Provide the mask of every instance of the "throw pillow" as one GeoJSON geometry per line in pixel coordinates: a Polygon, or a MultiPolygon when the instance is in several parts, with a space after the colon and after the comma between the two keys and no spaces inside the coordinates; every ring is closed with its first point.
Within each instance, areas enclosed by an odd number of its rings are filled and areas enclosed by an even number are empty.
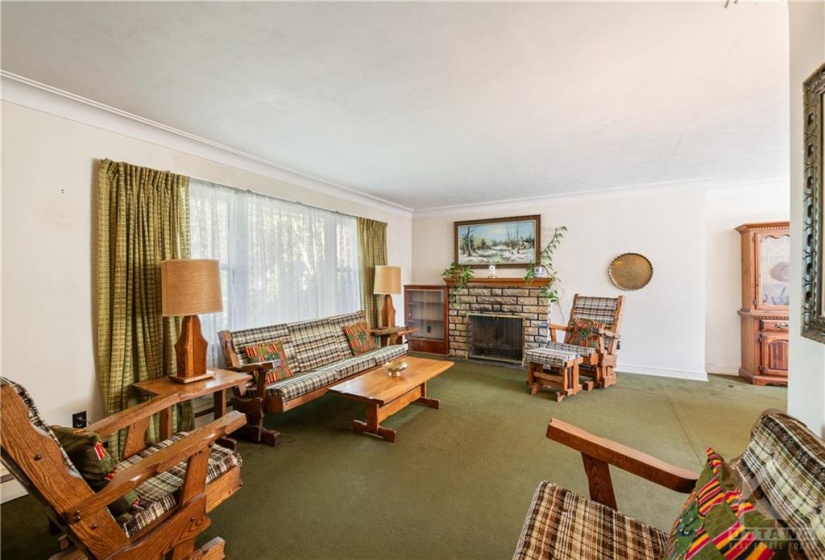
{"type": "Polygon", "coordinates": [[[266,381],[267,385],[274,383],[279,380],[288,378],[294,375],[288,364],[286,354],[281,341],[273,341],[251,346],[245,347],[245,352],[248,358],[255,362],[262,362],[280,360],[280,364],[266,371],[266,381]]]}
{"type": "Polygon", "coordinates": [[[600,336],[597,331],[604,328],[605,324],[588,319],[579,318],[575,318],[570,321],[565,337],[565,343],[578,346],[598,348],[600,336]]]}
{"type": "MultiPolygon", "coordinates": [[[[71,460],[84,479],[95,492],[102,490],[114,476],[116,463],[103,445],[98,434],[86,430],[57,426],[52,426],[53,432],[71,460]]],[[[136,491],[131,491],[109,505],[110,511],[116,516],[135,508],[139,507],[139,499],[136,491]]]]}
{"type": "Polygon", "coordinates": [[[360,322],[355,324],[344,326],[343,328],[353,355],[358,355],[376,348],[375,342],[373,338],[370,334],[366,322],[360,322]]]}
{"type": "Polygon", "coordinates": [[[788,558],[787,540],[781,540],[784,533],[780,522],[759,512],[749,496],[743,495],[737,475],[710,447],[707,451],[708,460],[691,494],[683,507],[681,514],[674,524],[667,541],[665,559],[683,560],[752,559],[763,560],[788,558]]]}

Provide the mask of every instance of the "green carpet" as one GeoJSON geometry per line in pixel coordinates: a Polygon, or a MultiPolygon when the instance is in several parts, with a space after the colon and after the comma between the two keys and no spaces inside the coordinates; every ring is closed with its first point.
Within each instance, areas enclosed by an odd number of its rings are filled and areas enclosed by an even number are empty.
{"type": "MultiPolygon", "coordinates": [[[[583,392],[556,404],[549,389],[531,396],[525,386],[526,370],[461,362],[430,383],[430,395],[441,400],[441,410],[412,405],[383,423],[398,430],[398,443],[392,444],[350,431],[351,419],[363,417],[363,405],[330,394],[287,413],[267,417],[267,425],[284,433],[280,448],[241,442],[244,487],[211,514],[213,523],[203,540],[219,535],[227,541],[227,558],[345,559],[432,558],[498,559],[511,557],[534,490],[541,480],[550,480],[586,495],[587,487],[579,454],[545,438],[546,422],[554,416],[683,467],[700,470],[706,446],[712,446],[727,459],[739,454],[747,443],[750,426],[764,408],[785,408],[786,390],[774,387],[753,387],[734,377],[712,376],[709,384],[619,373],[618,384],[606,390],[583,392]]],[[[0,507],[0,553],[5,558],[46,558],[56,550],[47,534],[45,518],[30,498],[24,497],[0,507]]],[[[612,471],[620,510],[667,530],[685,497],[616,470],[612,471]]]]}

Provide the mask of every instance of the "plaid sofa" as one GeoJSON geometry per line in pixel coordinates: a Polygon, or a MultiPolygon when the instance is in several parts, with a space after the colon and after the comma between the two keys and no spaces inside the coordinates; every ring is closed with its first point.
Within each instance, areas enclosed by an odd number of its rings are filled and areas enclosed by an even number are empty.
{"type": "MultiPolygon", "coordinates": [[[[234,331],[223,331],[220,335],[226,368],[242,368],[253,363],[246,357],[246,347],[279,340],[283,345],[289,367],[295,376],[279,380],[266,386],[267,410],[282,412],[321,396],[333,385],[355,375],[406,354],[407,345],[381,347],[358,355],[352,355],[343,327],[366,321],[363,311],[312,320],[234,331]]],[[[251,385],[246,396],[255,397],[256,388],[251,385]]]]}
{"type": "MultiPolygon", "coordinates": [[[[745,493],[759,498],[760,508],[776,511],[776,517],[787,525],[791,558],[825,560],[825,443],[796,419],[776,410],[764,412],[755,425],[745,452],[730,463],[741,479],[745,493]]],[[[667,536],[663,531],[546,481],[540,484],[534,495],[514,556],[518,560],[599,558],[624,559],[654,559],[662,557],[667,536]]]]}

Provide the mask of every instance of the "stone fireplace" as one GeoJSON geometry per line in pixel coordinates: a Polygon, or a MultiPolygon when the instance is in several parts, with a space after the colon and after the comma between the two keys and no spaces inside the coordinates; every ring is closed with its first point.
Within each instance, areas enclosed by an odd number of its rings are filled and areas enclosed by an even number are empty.
{"type": "MultiPolygon", "coordinates": [[[[478,278],[470,280],[467,287],[449,306],[449,333],[450,355],[463,358],[488,359],[521,363],[524,351],[541,345],[547,338],[547,323],[548,301],[539,295],[540,289],[549,284],[549,279],[536,279],[529,285],[520,278],[478,278]],[[519,329],[521,340],[513,339],[516,335],[512,329],[519,329]],[[477,341],[470,338],[482,333],[477,341]]],[[[455,284],[448,279],[447,284],[452,288],[455,284]]]]}

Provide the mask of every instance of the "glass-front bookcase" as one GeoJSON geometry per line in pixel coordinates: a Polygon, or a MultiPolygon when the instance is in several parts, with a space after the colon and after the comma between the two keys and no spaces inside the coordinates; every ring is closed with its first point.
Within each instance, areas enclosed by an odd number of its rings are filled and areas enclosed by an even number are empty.
{"type": "Polygon", "coordinates": [[[410,350],[414,351],[445,355],[449,353],[448,294],[448,286],[418,285],[408,285],[404,287],[405,311],[405,322],[407,326],[416,330],[407,336],[410,350]]]}

